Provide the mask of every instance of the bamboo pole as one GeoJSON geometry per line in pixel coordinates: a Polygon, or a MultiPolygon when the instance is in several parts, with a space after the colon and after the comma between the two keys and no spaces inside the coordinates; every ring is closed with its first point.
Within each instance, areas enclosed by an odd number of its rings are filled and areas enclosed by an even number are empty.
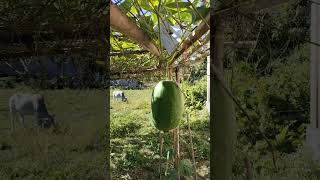
{"type": "Polygon", "coordinates": [[[210,86],[211,88],[210,83],[210,56],[207,56],[207,94],[206,109],[207,107],[209,114],[210,112],[210,86]]]}
{"type": "MultiPolygon", "coordinates": [[[[179,169],[180,159],[180,153],[179,134],[180,134],[179,131],[179,127],[177,127],[174,131],[174,137],[175,135],[174,141],[175,139],[174,144],[176,152],[175,157],[175,167],[177,171],[177,179],[180,180],[180,173],[179,169]]],[[[179,67],[175,68],[175,80],[178,85],[179,83],[179,68],[177,68],[179,67]]]]}
{"type": "Polygon", "coordinates": [[[161,167],[162,163],[163,151],[163,141],[164,141],[162,132],[160,130],[159,134],[160,144],[160,154],[159,169],[159,176],[160,180],[162,180],[162,174],[161,167]]]}

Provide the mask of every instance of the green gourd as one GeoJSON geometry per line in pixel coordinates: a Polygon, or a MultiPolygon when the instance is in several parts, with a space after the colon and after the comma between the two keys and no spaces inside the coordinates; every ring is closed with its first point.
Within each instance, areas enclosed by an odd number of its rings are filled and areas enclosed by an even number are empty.
{"type": "Polygon", "coordinates": [[[153,123],[157,129],[164,131],[168,131],[175,128],[179,125],[179,123],[183,116],[184,106],[184,101],[183,94],[180,89],[176,82],[167,80],[163,80],[165,81],[160,81],[155,87],[152,93],[151,105],[152,109],[153,123]]]}

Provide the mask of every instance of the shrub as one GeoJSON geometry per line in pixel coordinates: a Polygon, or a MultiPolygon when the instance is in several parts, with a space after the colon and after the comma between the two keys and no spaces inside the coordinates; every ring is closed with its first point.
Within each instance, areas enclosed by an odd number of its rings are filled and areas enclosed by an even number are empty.
{"type": "Polygon", "coordinates": [[[207,97],[207,80],[206,75],[199,80],[194,82],[195,83],[183,82],[182,90],[184,91],[185,95],[185,104],[187,108],[199,110],[203,109],[203,108],[205,105],[207,97]]]}

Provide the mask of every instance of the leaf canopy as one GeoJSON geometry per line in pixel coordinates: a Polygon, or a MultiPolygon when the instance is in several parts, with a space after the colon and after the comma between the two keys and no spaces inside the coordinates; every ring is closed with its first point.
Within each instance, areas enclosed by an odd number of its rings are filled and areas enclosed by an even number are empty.
{"type": "MultiPolygon", "coordinates": [[[[162,24],[164,21],[179,31],[183,36],[177,40],[180,42],[189,34],[186,33],[192,31],[194,27],[196,27],[209,12],[209,2],[201,0],[196,0],[192,1],[186,0],[120,0],[112,0],[121,10],[125,14],[136,23],[136,25],[146,33],[153,41],[158,48],[161,49],[162,55],[165,59],[169,59],[169,55],[163,46],[160,41],[160,33],[156,30],[158,23],[162,24]],[[196,10],[193,8],[196,7],[196,10]]],[[[111,52],[116,51],[141,50],[140,46],[120,33],[113,30],[110,35],[111,52]]],[[[154,66],[158,63],[159,59],[154,59],[148,54],[143,55],[132,55],[124,57],[111,57],[111,66],[115,65],[112,61],[116,62],[120,60],[124,63],[133,65],[135,63],[127,62],[132,60],[136,62],[135,66],[132,67],[133,69],[138,68],[147,68],[145,67],[141,67],[141,61],[136,58],[145,58],[146,62],[153,61],[152,66],[154,66]]],[[[151,63],[142,63],[149,66],[151,63]]]]}

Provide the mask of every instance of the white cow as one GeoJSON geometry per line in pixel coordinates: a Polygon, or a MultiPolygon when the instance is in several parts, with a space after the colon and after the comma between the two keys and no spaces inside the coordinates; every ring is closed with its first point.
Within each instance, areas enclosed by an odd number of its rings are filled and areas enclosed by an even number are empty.
{"type": "Polygon", "coordinates": [[[118,100],[116,101],[120,100],[124,102],[127,102],[127,97],[125,96],[123,91],[114,91],[113,94],[113,99],[118,100]]]}
{"type": "Polygon", "coordinates": [[[54,115],[50,115],[47,110],[44,98],[41,94],[15,94],[9,98],[9,107],[11,123],[11,129],[13,132],[15,128],[14,125],[17,114],[19,113],[22,126],[25,127],[24,120],[24,115],[34,115],[35,120],[34,125],[40,127],[44,128],[48,128],[55,124],[54,117],[54,115]]]}

